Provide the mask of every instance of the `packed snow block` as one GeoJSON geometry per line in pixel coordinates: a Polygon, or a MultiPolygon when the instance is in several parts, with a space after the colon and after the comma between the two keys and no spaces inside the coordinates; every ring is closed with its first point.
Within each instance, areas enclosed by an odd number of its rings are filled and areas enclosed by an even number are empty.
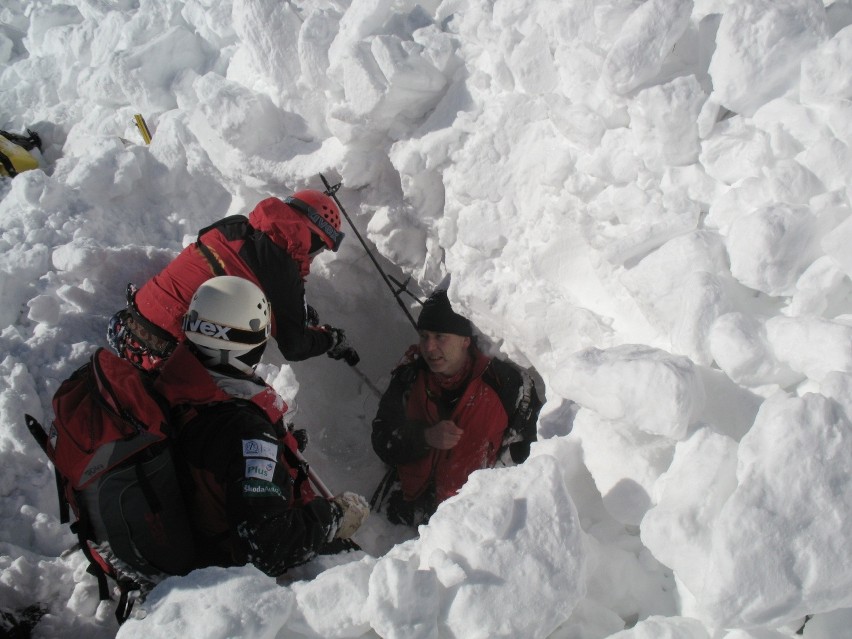
{"type": "MultiPolygon", "coordinates": [[[[780,202],[795,205],[809,205],[815,197],[825,192],[825,186],[815,174],[795,159],[783,159],[775,162],[771,171],[761,170],[760,175],[753,175],[736,181],[736,185],[729,187],[712,200],[705,223],[708,228],[718,229],[723,235],[727,235],[733,221],[745,211],[749,211],[780,202]]],[[[718,158],[738,163],[739,159],[726,151],[718,158]]],[[[764,133],[755,131],[755,135],[766,140],[764,133]]],[[[720,165],[723,171],[728,170],[720,165]]]]}
{"type": "Polygon", "coordinates": [[[226,639],[237,636],[254,637],[261,639],[274,639],[285,625],[294,607],[295,596],[288,590],[277,586],[275,579],[267,576],[253,566],[227,568],[213,567],[197,570],[184,577],[170,577],[159,584],[148,596],[142,607],[147,615],[141,619],[131,617],[119,629],[116,639],[171,639],[175,637],[202,636],[206,639],[226,639]]]}
{"type": "Polygon", "coordinates": [[[17,323],[23,307],[36,294],[36,288],[30,284],[35,282],[49,269],[50,257],[48,247],[40,243],[32,245],[20,244],[10,246],[6,244],[0,258],[0,298],[3,302],[0,306],[0,330],[13,326],[17,323]]]}
{"type": "Polygon", "coordinates": [[[652,616],[639,622],[632,628],[612,634],[608,639],[712,639],[705,626],[699,620],[686,617],[674,617],[652,616]]]}
{"type": "Polygon", "coordinates": [[[845,410],[847,418],[852,422],[852,374],[837,372],[831,372],[825,376],[819,386],[819,393],[835,401],[845,410]]]}
{"type": "Polygon", "coordinates": [[[606,57],[602,78],[607,87],[616,94],[624,95],[646,82],[652,80],[660,71],[666,58],[676,43],[687,29],[693,7],[693,0],[649,0],[640,5],[624,23],[618,36],[606,57]]]}
{"type": "Polygon", "coordinates": [[[195,79],[191,85],[198,103],[191,112],[190,127],[207,151],[211,159],[219,165],[228,166],[228,156],[236,153],[240,157],[258,153],[273,146],[287,136],[308,137],[308,132],[304,122],[297,116],[284,112],[266,95],[251,90],[238,83],[224,78],[217,74],[209,73],[195,79]]]}
{"type": "Polygon", "coordinates": [[[303,20],[290,3],[260,2],[253,0],[237,0],[232,11],[234,31],[237,37],[238,47],[234,57],[246,59],[251,70],[271,84],[270,94],[288,96],[295,92],[301,72],[299,61],[298,39],[303,20]]]}
{"type": "Polygon", "coordinates": [[[689,357],[696,363],[706,365],[712,361],[708,341],[709,331],[715,319],[728,310],[730,304],[726,287],[717,273],[723,273],[727,268],[727,255],[722,237],[717,233],[709,231],[693,231],[670,240],[643,259],[634,267],[622,273],[621,280],[649,322],[670,337],[677,352],[689,357]]]}
{"type": "Polygon", "coordinates": [[[56,246],[50,258],[53,268],[66,274],[76,274],[89,280],[77,286],[61,286],[57,288],[58,297],[65,303],[61,309],[64,313],[69,310],[91,312],[98,313],[102,303],[102,293],[96,294],[95,286],[114,281],[133,281],[144,273],[155,273],[176,256],[175,251],[164,249],[135,245],[124,247],[104,246],[93,239],[81,237],[68,243],[56,246]]]}
{"type": "Polygon", "coordinates": [[[712,135],[702,141],[699,161],[709,175],[726,184],[733,185],[748,177],[758,177],[762,175],[762,167],[773,162],[774,156],[768,134],[740,118],[734,118],[717,123],[712,135]]]}
{"type": "Polygon", "coordinates": [[[196,34],[181,26],[175,26],[156,36],[147,44],[115,53],[115,63],[111,66],[112,76],[125,95],[124,103],[128,103],[145,112],[170,110],[177,107],[175,84],[192,72],[200,74],[205,72],[208,64],[207,44],[196,34]]]}
{"type": "Polygon", "coordinates": [[[710,350],[715,362],[734,382],[749,387],[757,387],[776,384],[782,387],[787,387],[802,380],[804,376],[801,372],[795,371],[777,358],[766,334],[765,322],[755,316],[740,312],[732,312],[720,316],[712,325],[709,337],[710,350]]]}
{"type": "Polygon", "coordinates": [[[562,368],[550,383],[559,396],[570,398],[582,406],[590,409],[605,419],[651,434],[675,440],[684,438],[690,424],[703,407],[705,398],[703,386],[692,362],[687,358],[645,345],[626,344],[604,350],[589,348],[574,354],[566,360],[562,368]]]}
{"type": "Polygon", "coordinates": [[[844,272],[848,276],[852,279],[852,253],[847,248],[852,245],[852,216],[830,232],[824,236],[821,242],[821,247],[825,252],[844,272]]]}
{"type": "MultiPolygon", "coordinates": [[[[28,504],[38,503],[38,488],[49,484],[53,474],[25,427],[21,416],[25,414],[41,415],[43,411],[38,398],[34,373],[15,356],[8,354],[0,363],[0,416],[4,428],[0,430],[0,450],[8,451],[10,463],[0,465],[0,496],[5,500],[21,500],[28,504]]],[[[26,527],[12,527],[10,517],[0,527],[0,538],[24,546],[24,536],[37,537],[37,531],[26,527]]]]}
{"type": "Polygon", "coordinates": [[[821,246],[826,253],[848,277],[852,278],[852,255],[848,249],[852,240],[852,217],[839,225],[822,239],[821,246]]]}
{"type": "MultiPolygon", "coordinates": [[[[706,398],[705,406],[696,420],[698,424],[705,425],[715,432],[739,441],[751,427],[758,410],[766,395],[762,395],[734,382],[727,374],[715,367],[703,366],[698,368],[705,391],[706,398]]],[[[771,392],[777,390],[772,387],[771,392]]]]}
{"type": "Polygon", "coordinates": [[[598,606],[603,606],[609,613],[604,620],[609,622],[608,616],[615,614],[620,622],[618,626],[596,636],[605,637],[624,628],[633,619],[643,619],[653,614],[676,614],[677,608],[670,597],[672,582],[671,572],[656,560],[647,549],[642,547],[633,530],[627,531],[623,523],[614,521],[598,522],[591,524],[582,516],[584,529],[590,533],[586,538],[588,572],[587,595],[571,616],[583,615],[583,603],[593,605],[592,611],[598,606]]]}
{"type": "Polygon", "coordinates": [[[741,442],[738,453],[737,487],[722,508],[712,532],[712,547],[702,590],[694,594],[714,627],[779,627],[811,614],[852,607],[852,472],[852,425],[840,404],[819,394],[808,393],[800,397],[774,396],[763,403],[753,426],[741,442]]]}
{"type": "Polygon", "coordinates": [[[425,263],[428,238],[426,229],[420,228],[415,212],[407,208],[379,207],[368,224],[367,230],[369,237],[375,244],[380,253],[392,263],[402,268],[408,267],[413,269],[425,263]]]}
{"type": "Polygon", "coordinates": [[[394,0],[355,0],[344,12],[339,24],[339,32],[332,45],[330,52],[330,58],[337,59],[345,56],[347,50],[351,45],[385,29],[388,21],[396,17],[393,11],[394,0]]]}
{"type": "Polygon", "coordinates": [[[0,64],[6,65],[10,62],[14,48],[14,42],[4,33],[0,32],[0,64]]]}
{"type": "Polygon", "coordinates": [[[553,636],[569,639],[580,639],[584,637],[608,637],[624,628],[624,620],[607,607],[587,597],[579,603],[570,617],[553,636]],[[584,631],[579,631],[580,627],[584,631]]]}
{"type": "Polygon", "coordinates": [[[368,43],[357,43],[336,63],[340,69],[340,74],[346,101],[346,109],[353,113],[355,117],[362,118],[377,109],[387,89],[387,81],[384,77],[370,51],[368,43]]]}
{"type": "Polygon", "coordinates": [[[799,66],[804,55],[827,39],[825,8],[820,0],[744,0],[728,6],[723,14],[716,37],[716,47],[709,66],[709,73],[712,78],[715,98],[724,106],[735,113],[750,116],[762,105],[796,87],[799,77],[799,66]]]}
{"type": "Polygon", "coordinates": [[[84,17],[78,8],[69,4],[53,5],[34,6],[29,21],[29,26],[26,33],[27,39],[27,49],[34,53],[48,56],[55,51],[54,47],[56,38],[70,26],[84,23],[84,17]]]}
{"type": "MultiPolygon", "coordinates": [[[[439,601],[436,613],[439,636],[468,639],[523,636],[531,639],[547,637],[566,619],[585,593],[585,553],[580,525],[574,505],[566,489],[559,463],[553,457],[542,455],[530,459],[522,465],[506,469],[476,471],[458,494],[441,504],[427,526],[421,527],[418,545],[420,557],[419,570],[433,571],[439,584],[439,601]]],[[[395,611],[402,626],[407,622],[406,605],[395,611]]]]}
{"type": "Polygon", "coordinates": [[[305,636],[320,639],[336,639],[362,637],[371,628],[367,609],[368,587],[377,559],[366,556],[359,560],[347,563],[326,570],[311,580],[299,581],[291,585],[291,589],[295,597],[295,607],[287,627],[305,636]]]}
{"type": "MultiPolygon", "coordinates": [[[[742,629],[736,629],[725,632],[719,639],[789,639],[791,636],[789,632],[772,630],[772,629],[761,628],[748,630],[742,629]]],[[[829,637],[821,637],[818,639],[838,639],[840,635],[836,634],[829,637]]],[[[815,639],[808,632],[804,639],[815,639]]],[[[798,623],[793,625],[801,627],[801,624],[798,623]]]]}
{"type": "Polygon", "coordinates": [[[669,438],[649,434],[631,427],[623,423],[602,419],[592,411],[580,410],[575,419],[571,436],[580,440],[583,452],[583,461],[591,474],[606,510],[612,518],[624,524],[638,526],[653,503],[652,499],[653,487],[659,477],[671,464],[675,443],[669,438]]]}
{"type": "MultiPolygon", "coordinates": [[[[826,317],[833,317],[843,314],[852,308],[852,281],[847,272],[839,267],[832,254],[817,259],[809,266],[796,283],[796,291],[791,300],[789,309],[789,316],[816,315],[826,317]]],[[[821,245],[825,251],[826,245],[825,237],[821,245]]]]}
{"type": "Polygon", "coordinates": [[[632,130],[638,152],[650,169],[660,171],[665,167],[691,164],[696,161],[701,148],[698,133],[697,120],[706,96],[695,75],[678,78],[668,83],[642,90],[628,106],[632,130]]]}
{"type": "Polygon", "coordinates": [[[60,303],[58,299],[50,295],[38,295],[27,302],[28,311],[27,318],[37,323],[41,323],[49,325],[54,325],[58,323],[60,319],[60,303]]]}
{"type": "Polygon", "coordinates": [[[808,52],[801,61],[800,100],[804,103],[813,103],[852,98],[852,26],[847,26],[834,35],[831,39],[815,49],[808,52]]]}
{"type": "MultiPolygon", "coordinates": [[[[328,52],[334,37],[337,32],[339,15],[333,6],[322,10],[315,10],[301,16],[303,20],[299,33],[297,45],[301,72],[300,82],[314,90],[325,88],[331,89],[332,84],[327,76],[330,62],[328,52]]],[[[318,108],[322,103],[317,103],[318,108]]],[[[301,97],[305,97],[304,92],[301,97]]]]}
{"type": "Polygon", "coordinates": [[[509,53],[507,63],[509,68],[512,72],[517,88],[526,93],[534,95],[540,95],[552,93],[556,89],[558,81],[558,75],[548,39],[544,31],[540,27],[536,27],[519,42],[509,53]]]}
{"type": "Polygon", "coordinates": [[[709,331],[716,318],[730,308],[723,279],[711,272],[693,272],[683,279],[683,291],[689,291],[684,296],[680,305],[681,314],[677,318],[670,331],[672,347],[675,352],[686,355],[696,364],[709,365],[712,361],[709,346],[709,331]]]}
{"type": "Polygon", "coordinates": [[[809,265],[822,254],[819,245],[821,237],[816,217],[808,207],[777,203],[751,211],[738,217],[731,224],[726,240],[726,245],[730,258],[730,269],[733,276],[746,286],[771,296],[790,296],[796,292],[796,282],[809,265]]]}
{"type": "MultiPolygon", "coordinates": [[[[800,103],[795,93],[791,92],[765,104],[756,111],[750,120],[755,127],[770,134],[772,140],[773,152],[778,158],[790,158],[826,138],[837,137],[828,124],[827,116],[832,108],[841,105],[836,102],[829,105],[809,105],[800,103]]],[[[742,118],[729,118],[726,122],[738,120],[749,120],[742,118]]],[[[765,167],[761,167],[763,171],[771,166],[771,162],[765,167]]]]}
{"type": "MultiPolygon", "coordinates": [[[[576,162],[577,170],[589,176],[600,180],[614,188],[621,188],[634,187],[640,171],[644,169],[644,164],[635,151],[633,134],[628,128],[623,127],[605,129],[598,144],[593,146],[588,153],[578,155],[576,162]]],[[[599,192],[602,185],[594,191],[599,192]]]]}
{"type": "Polygon", "coordinates": [[[663,193],[654,189],[643,190],[634,181],[625,185],[610,185],[598,194],[582,212],[581,229],[590,245],[601,252],[606,260],[612,264],[632,263],[674,238],[694,230],[698,225],[700,214],[699,206],[682,193],[663,193]]]}
{"type": "MultiPolygon", "coordinates": [[[[602,504],[599,492],[594,485],[594,480],[583,462],[583,450],[579,438],[558,436],[549,438],[540,438],[531,448],[530,459],[542,455],[547,455],[556,458],[561,469],[566,486],[583,524],[587,526],[590,521],[594,524],[604,521],[608,524],[612,522],[612,518],[608,514],[602,504]]],[[[548,401],[543,410],[552,403],[548,401]]]]}
{"type": "Polygon", "coordinates": [[[346,101],[345,108],[357,117],[380,116],[388,124],[400,118],[415,121],[421,118],[437,104],[447,83],[445,75],[435,68],[426,53],[425,47],[410,40],[404,40],[394,35],[382,35],[369,38],[352,46],[347,55],[338,61],[346,101]]]}
{"type": "Polygon", "coordinates": [[[372,573],[370,580],[370,593],[366,613],[370,620],[370,624],[377,634],[384,639],[438,639],[438,620],[441,590],[435,571],[418,569],[408,561],[391,557],[387,557],[379,561],[372,573]]]}
{"type": "Polygon", "coordinates": [[[653,487],[655,505],[648,510],[641,522],[641,539],[657,560],[671,569],[693,596],[701,591],[712,539],[711,532],[723,505],[737,487],[736,468],[737,442],[704,426],[686,440],[677,443],[671,466],[659,478],[653,487]]]}
{"type": "Polygon", "coordinates": [[[852,318],[847,317],[845,321],[831,320],[815,316],[792,317],[776,316],[766,321],[767,340],[778,359],[792,369],[805,375],[812,380],[820,382],[832,371],[852,373],[852,318]]]}
{"type": "Polygon", "coordinates": [[[211,43],[214,48],[221,50],[235,43],[236,39],[232,17],[233,4],[223,3],[212,0],[189,0],[182,5],[181,16],[201,37],[211,43]]]}
{"type": "MultiPolygon", "coordinates": [[[[802,151],[796,158],[800,162],[817,176],[823,185],[824,190],[844,192],[849,187],[848,168],[852,163],[852,150],[846,142],[828,135],[802,151]]],[[[852,193],[852,190],[846,192],[852,193]]]]}

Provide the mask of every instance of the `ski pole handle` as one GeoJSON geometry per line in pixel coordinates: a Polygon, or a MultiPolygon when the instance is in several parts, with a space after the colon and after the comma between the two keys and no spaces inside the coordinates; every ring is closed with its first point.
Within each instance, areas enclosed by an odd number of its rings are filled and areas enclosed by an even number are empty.
{"type": "Polygon", "coordinates": [[[322,181],[326,189],[326,193],[334,200],[344,217],[345,217],[368,256],[380,274],[383,280],[390,289],[397,302],[413,326],[417,331],[417,324],[410,312],[400,298],[398,293],[395,290],[387,275],[371,251],[347,212],[338,198],[335,192],[339,189],[340,184],[333,186],[330,184],[323,174],[319,174],[322,181]]]}

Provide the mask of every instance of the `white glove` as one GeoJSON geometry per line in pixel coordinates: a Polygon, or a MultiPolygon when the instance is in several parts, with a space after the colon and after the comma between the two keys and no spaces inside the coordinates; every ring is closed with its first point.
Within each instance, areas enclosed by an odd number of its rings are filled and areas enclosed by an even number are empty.
{"type": "Polygon", "coordinates": [[[370,512],[369,504],[364,497],[352,492],[344,492],[336,496],[331,500],[340,507],[343,512],[335,537],[345,539],[351,538],[367,518],[370,512]]]}

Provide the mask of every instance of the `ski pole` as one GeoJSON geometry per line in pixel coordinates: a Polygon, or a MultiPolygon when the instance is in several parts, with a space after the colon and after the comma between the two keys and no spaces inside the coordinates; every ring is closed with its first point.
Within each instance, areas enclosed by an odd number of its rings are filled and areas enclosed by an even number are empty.
{"type": "Polygon", "coordinates": [[[295,455],[300,462],[304,463],[307,468],[307,473],[310,480],[324,498],[328,499],[332,499],[333,495],[310,465],[298,450],[296,450],[295,455]]]}
{"type": "Polygon", "coordinates": [[[380,390],[376,387],[374,383],[367,377],[365,373],[355,366],[353,365],[349,368],[357,374],[362,381],[373,393],[376,397],[381,398],[382,394],[380,390]]]}
{"type": "Polygon", "coordinates": [[[332,186],[328,181],[323,174],[319,174],[326,189],[326,194],[330,195],[334,200],[352,228],[356,236],[392,293],[397,302],[409,320],[416,330],[416,322],[407,308],[400,298],[384,271],[368,247],[365,241],[358,230],[355,226],[336,194],[341,185],[340,183],[336,185],[332,186]]]}

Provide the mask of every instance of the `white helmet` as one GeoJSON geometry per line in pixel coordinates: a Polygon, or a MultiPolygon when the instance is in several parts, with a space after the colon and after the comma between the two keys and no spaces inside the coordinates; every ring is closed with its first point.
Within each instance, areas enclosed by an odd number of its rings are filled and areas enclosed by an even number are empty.
{"type": "Polygon", "coordinates": [[[194,343],[206,358],[205,366],[230,365],[245,373],[251,373],[259,361],[271,331],[269,304],[263,291],[249,280],[234,276],[219,276],[206,281],[198,288],[193,296],[183,323],[183,328],[187,339],[194,343]]]}

